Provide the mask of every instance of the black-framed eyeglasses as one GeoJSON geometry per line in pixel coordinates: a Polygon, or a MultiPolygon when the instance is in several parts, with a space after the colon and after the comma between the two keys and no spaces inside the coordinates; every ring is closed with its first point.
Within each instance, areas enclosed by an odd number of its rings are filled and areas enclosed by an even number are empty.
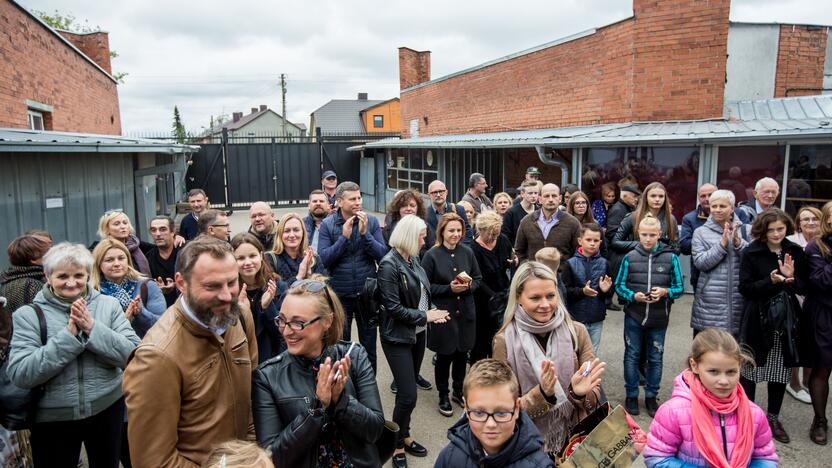
{"type": "Polygon", "coordinates": [[[490,413],[482,410],[474,410],[466,409],[465,412],[467,416],[471,421],[485,423],[489,417],[493,418],[496,423],[506,423],[511,421],[514,417],[516,411],[498,411],[490,413]]]}
{"type": "Polygon", "coordinates": [[[288,322],[280,315],[274,319],[274,321],[277,327],[282,330],[288,325],[291,330],[298,331],[302,331],[307,327],[320,320],[323,316],[319,316],[307,322],[298,320],[294,321],[288,322]]]}
{"type": "Polygon", "coordinates": [[[211,227],[226,227],[226,228],[230,226],[230,224],[226,223],[228,224],[213,224],[209,226],[211,227]]]}
{"type": "Polygon", "coordinates": [[[446,190],[437,190],[429,192],[429,195],[434,196],[440,195],[445,193],[448,191],[446,190]]]}

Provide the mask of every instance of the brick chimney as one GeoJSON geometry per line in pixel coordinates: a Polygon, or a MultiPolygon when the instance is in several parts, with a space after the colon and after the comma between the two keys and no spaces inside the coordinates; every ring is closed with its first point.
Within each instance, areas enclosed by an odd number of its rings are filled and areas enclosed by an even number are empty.
{"type": "Polygon", "coordinates": [[[108,33],[106,32],[99,32],[78,34],[61,30],[57,32],[70,42],[85,55],[97,64],[108,73],[112,74],[108,33]]]}
{"type": "Polygon", "coordinates": [[[358,93],[358,100],[368,100],[368,93],[358,93]]]}
{"type": "Polygon", "coordinates": [[[235,123],[239,121],[242,118],[243,114],[242,112],[234,112],[232,117],[232,121],[235,123]]]}
{"type": "Polygon", "coordinates": [[[430,51],[418,51],[405,47],[399,47],[399,63],[400,89],[405,89],[430,80],[430,51]]]}
{"type": "Polygon", "coordinates": [[[261,111],[263,111],[267,110],[267,105],[263,104],[262,103],[259,107],[260,112],[261,111]]]}
{"type": "Polygon", "coordinates": [[[633,69],[633,89],[632,120],[638,121],[717,118],[723,115],[723,100],[726,71],[730,0],[634,0],[633,69]]]}
{"type": "Polygon", "coordinates": [[[254,114],[258,112],[258,108],[257,107],[253,107],[249,109],[251,109],[251,114],[254,114]]]}

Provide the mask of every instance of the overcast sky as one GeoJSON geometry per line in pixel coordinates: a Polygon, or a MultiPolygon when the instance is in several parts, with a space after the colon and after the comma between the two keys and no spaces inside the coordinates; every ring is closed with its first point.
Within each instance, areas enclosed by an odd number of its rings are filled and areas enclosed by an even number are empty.
{"type": "MultiPolygon", "coordinates": [[[[448,1],[423,0],[417,1],[320,0],[307,2],[234,0],[134,0],[17,0],[30,9],[67,13],[109,32],[110,46],[120,55],[113,63],[113,71],[130,73],[119,87],[123,133],[170,130],[173,106],[178,105],[187,129],[196,131],[208,126],[210,116],[244,111],[262,104],[281,112],[279,74],[287,74],[287,114],[291,121],[309,124],[310,113],[332,99],[354,99],[358,92],[368,92],[371,100],[398,97],[398,46],[432,51],[432,78],[438,77],[571,34],[631,16],[633,0],[448,1]]],[[[731,19],[737,21],[832,24],[832,11],[827,0],[732,0],[731,19]]]]}

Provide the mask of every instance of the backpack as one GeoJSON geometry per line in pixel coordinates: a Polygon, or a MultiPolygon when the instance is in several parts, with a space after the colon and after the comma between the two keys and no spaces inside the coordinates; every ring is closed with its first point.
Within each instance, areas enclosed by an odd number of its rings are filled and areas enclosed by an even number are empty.
{"type": "MultiPolygon", "coordinates": [[[[10,380],[7,369],[8,360],[4,358],[0,368],[0,425],[11,431],[31,428],[37,409],[38,403],[45,390],[45,384],[32,389],[25,389],[17,386],[10,380]]],[[[30,304],[37,314],[40,331],[41,344],[45,346],[47,342],[47,326],[45,316],[41,307],[35,304],[30,304]]],[[[7,351],[3,349],[3,355],[7,351]]]]}

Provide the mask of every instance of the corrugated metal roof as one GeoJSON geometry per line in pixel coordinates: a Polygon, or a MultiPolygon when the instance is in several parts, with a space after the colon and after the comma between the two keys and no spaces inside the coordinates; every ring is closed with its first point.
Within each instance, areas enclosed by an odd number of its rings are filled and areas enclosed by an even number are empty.
{"type": "Polygon", "coordinates": [[[736,119],[742,121],[767,120],[795,120],[818,119],[832,119],[832,95],[817,95],[812,96],[781,98],[747,101],[732,101],[726,102],[724,115],[726,119],[731,120],[736,119]]]}
{"type": "Polygon", "coordinates": [[[332,100],[313,112],[316,127],[321,127],[322,133],[333,132],[339,132],[360,133],[365,131],[363,123],[360,117],[360,112],[366,109],[384,102],[384,100],[332,100]]]}
{"type": "Polygon", "coordinates": [[[26,129],[0,128],[0,152],[85,152],[118,153],[128,152],[133,153],[191,153],[199,150],[199,146],[175,144],[154,140],[119,136],[30,130],[26,129]]]}

